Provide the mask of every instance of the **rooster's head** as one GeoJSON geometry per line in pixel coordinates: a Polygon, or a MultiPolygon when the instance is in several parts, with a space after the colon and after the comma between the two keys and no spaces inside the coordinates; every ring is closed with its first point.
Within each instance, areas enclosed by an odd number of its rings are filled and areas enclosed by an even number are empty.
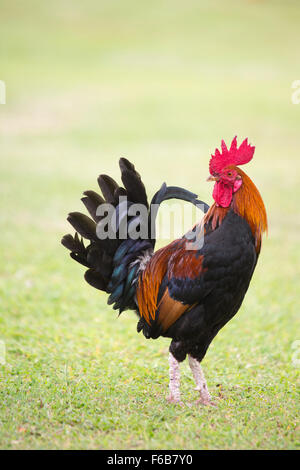
{"type": "Polygon", "coordinates": [[[209,167],[210,176],[207,181],[215,181],[213,196],[217,206],[226,207],[230,206],[234,193],[243,185],[243,172],[241,172],[237,166],[248,163],[252,158],[254,153],[255,147],[248,144],[248,139],[245,139],[239,147],[237,147],[237,137],[235,137],[231,144],[230,149],[228,149],[224,141],[221,142],[221,152],[216,148],[215,154],[211,156],[209,167]]]}

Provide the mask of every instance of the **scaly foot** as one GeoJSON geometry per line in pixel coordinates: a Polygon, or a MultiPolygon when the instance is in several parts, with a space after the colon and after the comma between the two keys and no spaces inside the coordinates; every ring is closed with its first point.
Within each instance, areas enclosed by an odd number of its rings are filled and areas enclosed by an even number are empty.
{"type": "Polygon", "coordinates": [[[212,403],[211,399],[205,399],[202,398],[198,399],[195,403],[196,405],[200,405],[209,406],[217,407],[217,406],[213,401],[212,403]]]}
{"type": "Polygon", "coordinates": [[[177,398],[170,394],[167,398],[167,401],[170,403],[179,404],[177,405],[184,406],[184,403],[179,399],[181,398],[177,398]]]}

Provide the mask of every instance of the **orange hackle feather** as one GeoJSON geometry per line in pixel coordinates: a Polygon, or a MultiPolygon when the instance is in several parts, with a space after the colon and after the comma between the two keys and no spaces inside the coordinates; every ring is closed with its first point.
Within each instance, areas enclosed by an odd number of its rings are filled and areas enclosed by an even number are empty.
{"type": "Polygon", "coordinates": [[[261,196],[257,188],[250,178],[246,174],[244,171],[239,168],[235,167],[238,173],[242,178],[243,183],[239,190],[234,195],[232,204],[233,210],[247,221],[250,227],[255,240],[256,253],[259,253],[261,248],[262,234],[268,230],[267,216],[265,206],[261,196]]]}
{"type": "Polygon", "coordinates": [[[209,209],[207,213],[205,215],[203,219],[203,223],[204,225],[210,222],[211,224],[211,229],[214,230],[220,226],[228,212],[229,208],[225,208],[218,206],[217,206],[215,202],[209,209]]]}

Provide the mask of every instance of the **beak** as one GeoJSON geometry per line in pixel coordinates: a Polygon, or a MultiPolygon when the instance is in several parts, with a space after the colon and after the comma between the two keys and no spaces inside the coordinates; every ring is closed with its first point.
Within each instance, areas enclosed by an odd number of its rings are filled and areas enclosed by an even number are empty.
{"type": "Polygon", "coordinates": [[[206,181],[208,182],[215,181],[219,181],[220,178],[219,177],[209,176],[206,181]]]}

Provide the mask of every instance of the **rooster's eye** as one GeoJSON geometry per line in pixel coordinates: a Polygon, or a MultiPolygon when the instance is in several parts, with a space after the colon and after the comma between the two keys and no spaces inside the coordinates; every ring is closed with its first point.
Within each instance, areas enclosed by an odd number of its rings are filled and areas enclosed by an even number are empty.
{"type": "Polygon", "coordinates": [[[232,176],[232,173],[230,172],[229,171],[227,175],[229,176],[232,176]]]}

